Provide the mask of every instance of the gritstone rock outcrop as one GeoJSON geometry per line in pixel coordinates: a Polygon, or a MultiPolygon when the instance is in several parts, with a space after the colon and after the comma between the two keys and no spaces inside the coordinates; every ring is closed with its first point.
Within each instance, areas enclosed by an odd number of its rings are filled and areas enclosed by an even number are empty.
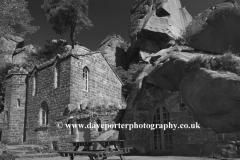
{"type": "MultiPolygon", "coordinates": [[[[130,29],[130,36],[133,42],[129,48],[129,55],[132,61],[139,56],[148,64],[138,78],[132,89],[128,103],[129,110],[142,99],[142,93],[147,92],[148,84],[151,84],[159,88],[172,93],[178,92],[182,98],[187,107],[192,113],[195,121],[199,122],[204,127],[210,127],[216,133],[230,133],[240,131],[240,125],[238,119],[240,116],[240,95],[239,91],[240,79],[239,73],[234,72],[230,69],[226,69],[225,63],[236,70],[240,70],[240,62],[239,57],[232,55],[232,59],[236,60],[237,66],[232,65],[231,58],[222,59],[219,64],[215,64],[215,68],[208,65],[204,58],[212,58],[212,63],[216,63],[213,57],[220,57],[214,53],[223,55],[227,49],[231,48],[236,52],[239,46],[240,36],[238,26],[240,15],[239,7],[235,2],[227,1],[199,14],[196,20],[203,19],[202,23],[205,27],[190,39],[190,45],[193,48],[182,46],[171,40],[175,40],[182,35],[181,32],[191,19],[191,17],[185,9],[183,9],[178,1],[152,1],[155,3],[145,0],[141,0],[132,7],[132,11],[130,29]],[[187,70],[190,60],[198,56],[203,56],[202,63],[205,63],[205,66],[201,64],[196,69],[191,71],[187,70]],[[218,65],[225,65],[220,68],[218,65]]],[[[148,103],[155,103],[155,99],[148,103]]]]}
{"type": "Polygon", "coordinates": [[[196,17],[188,28],[187,32],[188,42],[190,46],[198,50],[206,51],[215,54],[221,54],[225,52],[230,50],[235,53],[239,53],[240,49],[240,29],[239,31],[240,25],[240,6],[234,1],[225,1],[225,2],[215,6],[213,6],[206,10],[201,13],[196,17]]]}
{"type": "Polygon", "coordinates": [[[192,18],[185,8],[181,6],[181,4],[179,0],[147,0],[140,0],[135,3],[131,9],[130,24],[129,30],[130,34],[131,41],[131,45],[127,53],[129,57],[129,61],[133,61],[134,59],[138,59],[140,53],[141,60],[149,62],[149,55],[157,52],[162,49],[167,48],[174,44],[174,40],[178,39],[182,36],[183,30],[184,32],[186,26],[191,22],[192,18]]]}
{"type": "Polygon", "coordinates": [[[7,63],[12,63],[12,57],[14,52],[16,48],[22,47],[23,44],[24,46],[24,40],[20,37],[18,37],[10,35],[6,35],[5,37],[0,37],[0,55],[1,59],[4,59],[4,62],[7,63]]]}
{"type": "Polygon", "coordinates": [[[197,121],[204,126],[210,127],[217,133],[223,133],[236,132],[240,130],[240,125],[238,119],[240,116],[240,92],[239,88],[240,84],[240,76],[234,73],[228,72],[214,71],[203,68],[201,68],[186,75],[182,80],[180,84],[179,90],[181,95],[193,113],[194,113],[195,119],[197,121]]]}

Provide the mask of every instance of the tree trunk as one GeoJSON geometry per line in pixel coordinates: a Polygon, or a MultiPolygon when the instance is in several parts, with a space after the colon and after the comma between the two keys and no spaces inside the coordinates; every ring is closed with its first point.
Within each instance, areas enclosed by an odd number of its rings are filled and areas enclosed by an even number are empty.
{"type": "Polygon", "coordinates": [[[72,45],[72,49],[74,49],[74,43],[75,39],[74,30],[71,30],[70,37],[70,38],[72,45]]]}

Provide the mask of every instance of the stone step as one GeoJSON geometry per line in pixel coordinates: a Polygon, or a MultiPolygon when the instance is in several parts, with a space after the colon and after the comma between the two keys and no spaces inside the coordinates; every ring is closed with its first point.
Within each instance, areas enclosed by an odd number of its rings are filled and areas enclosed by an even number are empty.
{"type": "Polygon", "coordinates": [[[37,152],[26,150],[9,150],[6,152],[14,154],[33,154],[37,152]]]}
{"type": "Polygon", "coordinates": [[[17,154],[16,157],[19,158],[47,158],[54,157],[58,157],[61,156],[57,153],[36,153],[38,154],[34,153],[36,154],[17,154]]]}

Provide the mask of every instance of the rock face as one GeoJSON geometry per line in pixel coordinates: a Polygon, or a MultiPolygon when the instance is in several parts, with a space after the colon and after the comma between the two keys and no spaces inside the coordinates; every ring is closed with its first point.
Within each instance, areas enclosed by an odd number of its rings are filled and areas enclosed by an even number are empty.
{"type": "Polygon", "coordinates": [[[123,131],[126,141],[125,145],[134,147],[139,153],[146,154],[151,153],[160,155],[169,154],[181,156],[214,156],[219,155],[225,157],[236,157],[239,152],[236,145],[229,144],[228,141],[236,141],[240,139],[240,127],[238,119],[240,116],[240,95],[239,91],[240,79],[239,73],[240,65],[239,57],[223,53],[226,46],[237,46],[239,38],[237,27],[239,21],[238,17],[237,4],[232,1],[227,1],[200,14],[197,18],[202,19],[198,24],[207,26],[199,33],[193,36],[190,42],[196,38],[202,38],[197,45],[192,48],[180,45],[176,39],[182,36],[182,32],[189,22],[191,18],[185,9],[181,8],[180,2],[171,0],[162,1],[160,0],[156,1],[138,0],[131,9],[130,29],[131,45],[126,53],[129,58],[128,64],[137,63],[144,61],[149,63],[138,76],[131,90],[128,100],[126,110],[122,119],[122,123],[127,124],[173,124],[180,125],[185,124],[189,126],[183,130],[179,127],[170,131],[158,129],[152,131],[149,129],[134,129],[130,130],[126,129],[123,131]],[[172,150],[172,153],[163,153],[166,149],[172,150]],[[215,30],[208,30],[214,27],[215,25],[215,30]],[[217,56],[213,53],[221,53],[217,56]],[[224,15],[226,19],[220,17],[224,15]],[[232,36],[235,31],[236,35],[232,36]],[[229,30],[232,26],[233,30],[229,30]]]}
{"type": "Polygon", "coordinates": [[[165,0],[167,1],[159,0],[152,1],[148,0],[141,0],[136,2],[133,6],[131,10],[130,25],[129,29],[131,40],[131,46],[128,52],[130,61],[137,59],[140,51],[140,60],[149,61],[148,55],[158,52],[162,49],[167,48],[175,42],[170,40],[175,40],[181,37],[184,30],[189,23],[192,19],[191,15],[187,11],[186,9],[182,7],[179,0],[165,0]]]}
{"type": "Polygon", "coordinates": [[[195,116],[195,120],[205,126],[211,127],[216,133],[227,133],[240,131],[240,125],[238,121],[236,121],[240,115],[240,93],[239,89],[240,81],[240,76],[233,73],[227,72],[221,72],[208,70],[203,68],[196,71],[192,72],[188,74],[183,79],[180,84],[180,93],[184,100],[188,105],[194,114],[195,116]]]}
{"type": "Polygon", "coordinates": [[[0,40],[0,57],[2,60],[3,58],[6,63],[12,63],[12,57],[14,52],[16,48],[20,47],[24,40],[22,38],[9,35],[5,37],[1,37],[0,40]]]}
{"type": "MultiPolygon", "coordinates": [[[[200,68],[199,70],[190,72],[186,69],[189,61],[196,56],[207,56],[199,53],[191,53],[184,51],[164,50],[166,51],[155,54],[158,58],[152,63],[147,65],[137,79],[135,84],[132,89],[130,94],[126,111],[122,119],[122,123],[127,124],[153,124],[157,113],[158,108],[165,107],[169,113],[169,122],[158,122],[166,124],[170,123],[179,125],[186,124],[189,126],[196,123],[200,123],[200,128],[180,129],[173,130],[171,134],[173,137],[171,144],[172,154],[180,156],[208,156],[213,153],[226,157],[232,157],[236,156],[236,147],[230,148],[226,141],[237,140],[240,138],[240,127],[238,119],[240,113],[239,94],[240,77],[234,73],[228,72],[213,71],[209,69],[200,68]],[[208,145],[208,142],[214,142],[224,144],[222,145],[208,145]],[[208,152],[209,149],[214,152],[208,152]]],[[[166,141],[165,137],[166,133],[162,137],[156,134],[156,132],[146,129],[139,130],[134,129],[132,130],[124,130],[124,135],[126,139],[126,146],[133,146],[140,154],[153,153],[161,155],[161,149],[155,150],[154,143],[162,144],[154,139],[153,135],[158,136],[166,141]]],[[[160,116],[164,117],[164,113],[160,112],[160,116]]]]}
{"type": "Polygon", "coordinates": [[[21,64],[26,63],[26,58],[32,54],[36,54],[37,52],[37,48],[30,44],[30,45],[25,46],[21,48],[16,48],[12,57],[12,63],[17,64],[21,64]]]}
{"type": "Polygon", "coordinates": [[[108,61],[111,65],[116,67],[121,66],[122,68],[126,68],[126,54],[125,56],[126,51],[129,46],[128,42],[127,42],[121,38],[122,37],[114,33],[110,35],[109,35],[100,45],[98,49],[99,50],[103,52],[104,56],[108,61]]]}
{"type": "Polygon", "coordinates": [[[26,62],[26,58],[31,54],[33,54],[37,52],[37,50],[32,44],[24,46],[24,39],[20,38],[22,37],[11,36],[13,35],[8,35],[5,37],[1,37],[0,40],[0,58],[4,60],[1,66],[5,66],[6,63],[22,64],[26,62]]]}
{"type": "Polygon", "coordinates": [[[137,57],[145,61],[150,63],[144,70],[139,79],[135,89],[133,89],[128,105],[130,107],[136,103],[141,96],[138,90],[145,91],[144,84],[150,84],[170,92],[179,92],[187,106],[192,113],[195,121],[199,122],[203,126],[212,128],[215,133],[230,133],[240,131],[240,125],[236,120],[240,115],[239,101],[240,99],[239,93],[240,77],[234,73],[228,72],[213,71],[209,69],[203,69],[193,72],[187,72],[186,69],[189,60],[196,56],[210,54],[207,52],[213,52],[212,56],[216,53],[223,54],[228,48],[239,50],[240,38],[240,32],[238,28],[240,20],[240,9],[237,3],[233,1],[226,1],[199,14],[191,25],[196,24],[204,26],[202,30],[191,38],[190,44],[195,49],[201,50],[201,54],[195,50],[174,44],[174,41],[168,41],[171,39],[176,39],[181,36],[183,29],[189,24],[191,17],[185,9],[181,7],[180,2],[170,0],[164,1],[146,1],[142,0],[134,4],[131,11],[130,37],[132,38],[132,43],[129,49],[130,56],[137,57]],[[168,44],[172,47],[167,48],[168,44]]]}
{"type": "Polygon", "coordinates": [[[190,59],[195,56],[197,56],[186,52],[183,52],[171,51],[171,53],[165,55],[163,55],[167,53],[157,54],[162,57],[160,58],[159,58],[157,63],[154,67],[154,68],[148,76],[148,82],[152,82],[151,83],[168,91],[174,92],[179,91],[179,85],[185,75],[185,70],[186,64],[188,61],[190,59]]]}
{"type": "Polygon", "coordinates": [[[239,43],[240,45],[240,29],[239,31],[240,23],[240,8],[238,4],[234,1],[225,1],[225,2],[216,6],[210,8],[206,10],[201,13],[193,20],[192,29],[189,31],[191,36],[189,40],[189,45],[194,48],[200,50],[209,52],[217,54],[221,54],[229,50],[234,51],[232,52],[238,53],[240,50],[239,43]]]}
{"type": "MultiPolygon", "coordinates": [[[[240,124],[236,120],[240,115],[240,102],[239,104],[240,96],[239,90],[240,80],[240,76],[234,73],[221,71],[214,71],[207,69],[202,68],[196,71],[187,72],[186,67],[189,60],[201,54],[192,54],[185,52],[180,52],[172,51],[168,53],[167,52],[159,54],[160,58],[155,62],[154,66],[149,68],[147,75],[147,82],[150,83],[167,91],[174,92],[179,92],[190,111],[192,111],[194,117],[197,122],[206,127],[210,127],[217,133],[229,133],[236,132],[240,131],[240,124]]],[[[237,57],[233,58],[237,60],[237,57]]]]}

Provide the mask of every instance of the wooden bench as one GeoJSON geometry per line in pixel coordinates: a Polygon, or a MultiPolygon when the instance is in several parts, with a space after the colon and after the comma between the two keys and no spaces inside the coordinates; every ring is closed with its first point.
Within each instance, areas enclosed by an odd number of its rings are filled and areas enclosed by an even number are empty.
{"type": "Polygon", "coordinates": [[[75,142],[67,142],[73,144],[74,148],[74,150],[72,151],[60,151],[58,152],[60,155],[65,157],[70,156],[70,160],[74,160],[74,156],[77,155],[85,155],[89,157],[91,159],[89,160],[102,159],[107,159],[107,157],[114,156],[119,156],[121,160],[125,160],[123,154],[128,153],[129,153],[132,148],[128,147],[128,148],[123,147],[123,144],[124,140],[118,140],[108,141],[102,140],[104,141],[93,141],[75,142]],[[103,146],[104,150],[92,150],[91,147],[94,143],[95,144],[98,143],[103,146]],[[78,151],[80,146],[82,146],[84,147],[82,151],[78,151]],[[109,147],[112,145],[114,148],[109,147]],[[121,149],[120,147],[121,145],[121,149]]]}
{"type": "MultiPolygon", "coordinates": [[[[97,150],[93,151],[58,151],[58,152],[62,157],[66,157],[70,156],[72,160],[73,158],[74,160],[74,156],[77,155],[84,155],[89,156],[91,160],[96,159],[106,159],[108,157],[112,156],[122,155],[126,153],[129,153],[132,148],[128,147],[129,148],[119,148],[119,150],[107,151],[95,151],[97,150]]],[[[120,156],[121,160],[124,160],[125,158],[121,156],[120,156]]]]}

